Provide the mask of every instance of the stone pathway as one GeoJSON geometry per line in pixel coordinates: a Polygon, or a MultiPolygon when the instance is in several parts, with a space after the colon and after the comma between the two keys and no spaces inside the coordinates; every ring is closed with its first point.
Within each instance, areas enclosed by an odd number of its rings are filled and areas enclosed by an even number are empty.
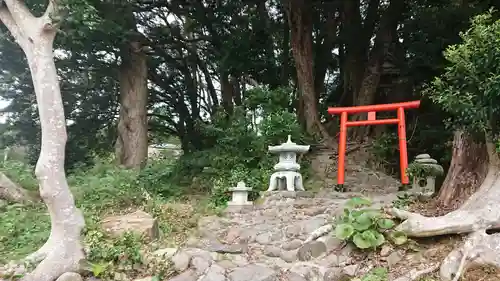
{"type": "MultiPolygon", "coordinates": [[[[222,217],[207,217],[200,220],[198,228],[201,238],[188,240],[186,247],[175,252],[171,251],[171,260],[176,268],[181,274],[169,280],[171,281],[331,281],[350,280],[349,276],[357,275],[365,269],[352,254],[353,248],[330,235],[324,236],[310,242],[306,242],[311,233],[320,227],[328,224],[338,211],[342,209],[343,203],[351,197],[362,196],[358,193],[339,193],[327,190],[314,194],[307,192],[290,192],[286,191],[267,193],[260,199],[264,202],[249,209],[238,212],[228,213],[222,217]]],[[[371,198],[375,204],[387,204],[396,198],[397,183],[394,179],[393,186],[385,186],[380,195],[371,198]]]]}

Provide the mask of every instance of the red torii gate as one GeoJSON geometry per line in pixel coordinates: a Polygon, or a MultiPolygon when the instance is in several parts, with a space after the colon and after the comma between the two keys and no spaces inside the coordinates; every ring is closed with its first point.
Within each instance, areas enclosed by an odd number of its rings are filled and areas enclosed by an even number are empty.
{"type": "Polygon", "coordinates": [[[345,162],[347,127],[357,126],[372,125],[398,124],[398,131],[400,155],[400,163],[401,183],[405,186],[409,184],[409,180],[406,174],[406,171],[408,164],[405,117],[404,109],[412,109],[420,107],[420,101],[411,101],[409,102],[386,104],[345,107],[328,107],[328,113],[332,115],[336,114],[340,114],[340,128],[338,152],[338,160],[337,191],[344,191],[345,162]],[[376,119],[376,112],[383,111],[391,111],[393,110],[397,110],[397,118],[389,119],[376,119]],[[368,112],[368,116],[367,120],[355,121],[348,121],[348,114],[365,113],[363,112],[368,112]]]}

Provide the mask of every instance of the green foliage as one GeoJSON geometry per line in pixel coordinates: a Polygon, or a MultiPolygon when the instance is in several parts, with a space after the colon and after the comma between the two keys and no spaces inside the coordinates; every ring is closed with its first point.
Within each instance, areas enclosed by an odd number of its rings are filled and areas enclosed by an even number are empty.
{"type": "MultiPolygon", "coordinates": [[[[200,124],[200,130],[205,141],[205,149],[183,155],[171,174],[180,182],[184,179],[195,177],[195,179],[191,184],[201,191],[208,191],[212,194],[214,206],[223,206],[229,199],[228,188],[236,185],[239,181],[243,181],[254,190],[253,195],[265,188],[274,165],[278,160],[276,155],[272,155],[267,152],[268,145],[277,145],[286,141],[288,135],[292,135],[292,140],[297,143],[308,143],[294,113],[288,111],[288,100],[289,91],[282,89],[272,91],[258,88],[247,92],[245,104],[240,107],[235,107],[232,115],[228,116],[221,109],[210,124],[200,124]]],[[[302,162],[302,169],[307,177],[308,162],[302,162]]]]}
{"type": "Polygon", "coordinates": [[[86,230],[84,240],[84,244],[87,249],[86,254],[89,263],[82,268],[91,271],[94,276],[110,280],[124,280],[118,277],[126,272],[134,271],[133,269],[141,267],[144,262],[141,252],[141,246],[143,243],[140,238],[130,233],[125,233],[123,236],[113,239],[98,229],[86,230]]]}
{"type": "Polygon", "coordinates": [[[34,171],[33,167],[28,164],[19,161],[13,160],[9,160],[5,161],[0,161],[0,167],[1,171],[8,177],[16,180],[14,181],[24,188],[30,190],[36,190],[38,187],[38,183],[34,175],[34,171]]]}
{"type": "Polygon", "coordinates": [[[473,18],[471,28],[465,32],[461,33],[462,43],[448,47],[445,53],[445,57],[449,64],[444,74],[434,79],[424,93],[432,100],[453,116],[451,122],[455,125],[466,128],[470,132],[487,132],[496,134],[499,119],[500,79],[500,59],[498,55],[500,51],[500,20],[495,20],[491,12],[473,18]]]}
{"type": "Polygon", "coordinates": [[[1,219],[0,220],[0,264],[9,262],[11,260],[21,258],[44,244],[50,231],[50,219],[47,213],[45,206],[25,206],[17,204],[0,206],[1,219]]]}
{"type": "Polygon", "coordinates": [[[417,162],[413,162],[408,165],[406,172],[410,180],[412,180],[416,178],[424,178],[428,176],[439,176],[443,174],[443,170],[429,165],[423,165],[417,162]]]}
{"type": "MultiPolygon", "coordinates": [[[[121,251],[122,244],[130,246],[131,243],[141,244],[132,238],[111,238],[100,232],[97,224],[103,216],[118,211],[129,209],[142,209],[161,219],[160,227],[165,238],[183,234],[194,226],[195,219],[191,219],[186,211],[179,212],[172,209],[163,207],[167,199],[175,199],[183,190],[179,187],[173,186],[165,176],[172,164],[171,160],[161,159],[157,161],[151,161],[142,171],[126,170],[118,168],[109,161],[96,160],[96,165],[89,169],[79,169],[67,178],[75,198],[77,206],[82,209],[87,223],[86,236],[86,241],[92,245],[88,252],[93,256],[91,262],[98,263],[114,261],[113,250],[115,254],[121,251]],[[116,249],[110,249],[111,245],[116,245],[116,249]],[[105,257],[105,252],[111,255],[105,257]]],[[[0,199],[0,212],[2,216],[0,223],[0,263],[23,257],[42,245],[48,237],[50,230],[50,220],[45,206],[41,203],[33,206],[25,206],[17,204],[5,204],[0,199]]],[[[2,171],[14,181],[19,183],[24,187],[34,192],[37,186],[33,167],[25,164],[13,161],[1,162],[2,171]]],[[[196,211],[207,211],[200,204],[196,211]]]]}
{"type": "Polygon", "coordinates": [[[395,208],[402,209],[407,209],[408,207],[414,199],[414,198],[407,193],[402,193],[397,195],[397,199],[392,202],[392,204],[395,208]]]}
{"type": "Polygon", "coordinates": [[[337,218],[337,222],[335,229],[335,236],[339,239],[352,242],[358,249],[374,249],[385,243],[387,238],[393,243],[397,245],[402,245],[408,240],[404,233],[392,230],[395,226],[395,222],[379,210],[367,208],[371,205],[371,200],[364,198],[354,197],[347,202],[342,215],[337,218]]]}

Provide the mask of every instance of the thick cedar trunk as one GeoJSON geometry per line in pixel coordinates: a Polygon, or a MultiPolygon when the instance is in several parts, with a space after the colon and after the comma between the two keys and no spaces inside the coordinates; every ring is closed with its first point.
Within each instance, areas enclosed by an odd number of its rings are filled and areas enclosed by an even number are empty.
{"type": "Polygon", "coordinates": [[[476,191],[483,181],[486,176],[488,169],[488,155],[485,142],[478,142],[466,133],[462,131],[456,131],[454,135],[451,165],[445,179],[439,192],[437,200],[442,206],[449,207],[456,205],[457,201],[462,202],[476,191]]]}
{"type": "Polygon", "coordinates": [[[127,168],[141,168],[146,164],[147,160],[148,136],[147,113],[148,94],[147,81],[147,59],[146,55],[142,50],[142,45],[138,42],[130,42],[122,51],[122,64],[120,68],[120,93],[121,97],[120,106],[120,113],[118,127],[118,136],[116,144],[116,155],[120,164],[127,168]]]}
{"type": "MultiPolygon", "coordinates": [[[[374,46],[370,52],[369,59],[365,67],[363,78],[361,82],[360,87],[355,100],[355,105],[368,105],[374,103],[382,72],[382,66],[384,62],[390,46],[393,42],[397,35],[397,26],[401,17],[405,4],[405,0],[392,0],[383,15],[376,36],[374,46]]],[[[367,126],[360,126],[352,129],[353,137],[357,139],[362,139],[367,136],[369,129],[367,126]]],[[[365,119],[365,114],[358,114],[354,119],[358,120],[365,119]]]]}
{"type": "Polygon", "coordinates": [[[233,77],[230,82],[234,91],[234,102],[236,106],[241,106],[242,104],[243,97],[242,96],[242,92],[241,88],[240,77],[233,77]]]}
{"type": "Polygon", "coordinates": [[[288,0],[286,3],[286,11],[290,25],[291,33],[291,44],[293,56],[295,60],[299,90],[299,106],[298,110],[304,118],[306,130],[310,135],[318,135],[328,142],[330,138],[319,119],[319,115],[317,107],[317,102],[314,84],[313,63],[312,40],[312,30],[313,26],[312,17],[312,2],[305,0],[288,0]],[[302,105],[302,113],[300,107],[302,105]]]}
{"type": "Polygon", "coordinates": [[[222,105],[227,114],[232,114],[233,110],[233,87],[230,81],[228,72],[226,71],[221,71],[221,78],[220,76],[221,81],[221,83],[220,81],[221,87],[222,105]]]}
{"type": "Polygon", "coordinates": [[[6,0],[0,8],[0,19],[9,30],[26,55],[33,82],[38,108],[41,127],[41,153],[36,165],[35,173],[39,183],[41,197],[47,206],[51,221],[51,231],[48,241],[28,259],[41,261],[34,271],[20,278],[24,281],[53,281],[65,272],[77,271],[80,262],[84,257],[81,241],[81,231],[84,226],[84,220],[80,211],[76,208],[73,196],[67,182],[64,168],[65,152],[65,146],[67,138],[64,110],[56,68],[53,55],[53,44],[57,31],[57,26],[52,25],[51,17],[55,16],[57,1],[51,1],[43,16],[35,18],[24,5],[22,1],[16,1],[6,0]]]}
{"type": "Polygon", "coordinates": [[[283,24],[283,35],[282,48],[283,52],[282,57],[281,82],[281,86],[285,87],[289,85],[290,69],[290,65],[289,67],[290,61],[290,29],[287,17],[284,17],[283,24]]]}

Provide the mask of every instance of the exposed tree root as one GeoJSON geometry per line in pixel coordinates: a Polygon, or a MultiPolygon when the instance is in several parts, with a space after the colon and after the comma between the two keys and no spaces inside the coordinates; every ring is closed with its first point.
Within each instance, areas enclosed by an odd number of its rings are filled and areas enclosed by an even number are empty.
{"type": "Polygon", "coordinates": [[[478,192],[474,194],[458,209],[443,216],[437,217],[426,217],[419,214],[392,208],[389,212],[393,215],[406,221],[399,225],[397,229],[403,231],[408,235],[414,237],[426,237],[450,234],[470,233],[480,229],[500,229],[500,171],[495,167],[490,169],[485,179],[478,192]]]}
{"type": "Polygon", "coordinates": [[[442,280],[452,280],[454,281],[459,280],[460,276],[466,271],[466,269],[472,265],[491,265],[500,268],[500,233],[489,235],[483,230],[472,233],[468,236],[463,246],[451,252],[444,260],[440,270],[440,275],[442,280]]]}
{"type": "Polygon", "coordinates": [[[500,234],[488,235],[485,230],[500,229],[500,161],[493,145],[488,142],[489,160],[489,168],[486,177],[478,191],[474,194],[458,209],[440,217],[426,217],[419,214],[393,208],[388,212],[405,221],[397,227],[397,230],[404,231],[408,236],[417,237],[427,237],[448,234],[455,234],[470,233],[463,246],[452,251],[443,262],[440,269],[441,281],[457,281],[471,264],[482,265],[491,265],[500,268],[500,234]]]}

